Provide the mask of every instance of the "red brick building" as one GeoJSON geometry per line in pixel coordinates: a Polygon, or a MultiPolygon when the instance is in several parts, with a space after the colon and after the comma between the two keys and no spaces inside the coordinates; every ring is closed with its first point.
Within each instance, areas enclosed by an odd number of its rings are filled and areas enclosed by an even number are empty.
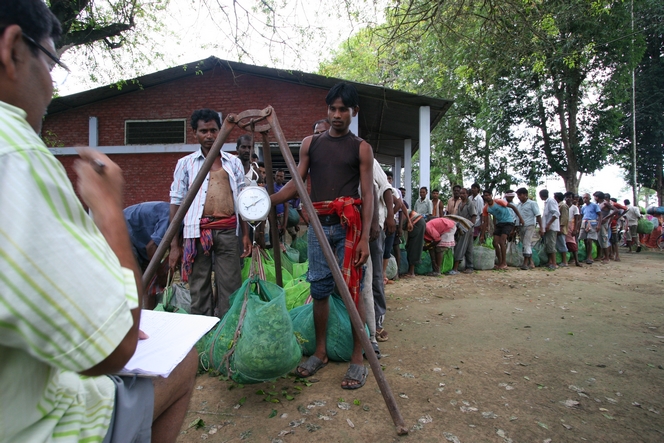
{"type": "MultiPolygon", "coordinates": [[[[311,134],[313,121],[326,117],[325,97],[329,88],[340,80],[306,73],[261,67],[226,61],[212,57],[193,64],[183,65],[131,80],[125,84],[108,86],[54,99],[45,118],[42,135],[73,180],[72,163],[76,157],[74,146],[86,145],[93,146],[110,156],[124,171],[126,184],[125,204],[130,205],[145,201],[157,200],[168,201],[173,170],[178,159],[197,149],[188,118],[195,109],[210,108],[220,112],[223,117],[250,109],[262,109],[269,105],[274,108],[285,136],[295,155],[302,139],[311,134]]],[[[410,155],[420,146],[420,140],[425,138],[428,150],[428,133],[440,120],[453,102],[394,91],[378,86],[355,84],[360,94],[360,112],[353,131],[370,142],[380,162],[400,168],[405,163],[408,184],[410,155]],[[422,117],[422,108],[427,108],[428,116],[422,117]],[[407,145],[412,151],[404,150],[407,145]]],[[[244,132],[236,128],[226,142],[223,150],[234,150],[236,138],[244,132]]],[[[276,167],[280,167],[278,148],[272,147],[276,167]]]]}

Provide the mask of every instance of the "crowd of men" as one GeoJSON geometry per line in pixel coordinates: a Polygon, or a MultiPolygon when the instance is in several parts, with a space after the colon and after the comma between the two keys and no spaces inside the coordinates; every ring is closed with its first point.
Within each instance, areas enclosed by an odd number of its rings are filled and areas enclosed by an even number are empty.
{"type": "MultiPolygon", "coordinates": [[[[172,221],[215,142],[221,126],[218,113],[205,108],[193,112],[190,125],[200,148],[179,160],[174,170],[168,207],[157,203],[124,209],[122,171],[108,156],[88,148],[78,149],[76,195],[63,167],[39,139],[42,117],[54,91],[49,72],[58,63],[54,43],[61,34],[61,25],[42,0],[22,0],[0,4],[0,152],[2,169],[0,267],[0,350],[2,357],[0,384],[0,413],[6,426],[0,427],[1,441],[33,441],[174,442],[179,434],[193,388],[198,358],[193,349],[166,379],[116,375],[133,356],[139,340],[150,340],[139,328],[144,297],[141,270],[152,259],[163,236],[163,227],[172,221]],[[47,226],[34,222],[45,217],[52,221],[47,226]],[[143,240],[131,244],[130,232],[143,240]],[[87,214],[81,201],[90,209],[94,219],[87,214]]],[[[326,339],[329,298],[336,285],[320,245],[325,241],[332,247],[359,314],[365,319],[363,295],[360,291],[365,263],[374,255],[373,280],[382,275],[383,243],[395,231],[392,192],[369,144],[349,131],[351,120],[359,110],[359,95],[352,85],[342,82],[330,89],[326,99],[328,129],[303,139],[297,174],[309,180],[316,214],[327,238],[318,240],[310,229],[308,236],[309,272],[317,350],[295,370],[302,377],[310,377],[327,364],[326,339]],[[386,205],[373,207],[378,188],[386,205]]],[[[171,241],[167,262],[171,270],[179,266],[191,289],[192,313],[223,316],[228,308],[230,294],[240,286],[240,260],[252,251],[247,223],[238,216],[235,199],[249,180],[260,181],[263,171],[245,167],[247,140],[238,140],[238,156],[222,152],[214,160],[183,221],[182,232],[171,241]],[[216,299],[212,297],[211,271],[215,272],[216,299]]],[[[353,330],[354,347],[347,372],[340,383],[343,390],[363,387],[368,376],[357,331],[353,330]]],[[[282,184],[283,170],[277,177],[271,204],[284,205],[284,225],[288,202],[297,197],[293,182],[282,184]]],[[[379,324],[385,311],[384,295],[375,308],[371,297],[371,325],[379,324]]]]}
{"type": "MultiPolygon", "coordinates": [[[[140,270],[153,258],[165,227],[173,218],[202,167],[221,128],[219,113],[209,109],[195,110],[190,125],[200,148],[176,162],[168,205],[154,204],[123,209],[123,172],[107,155],[81,147],[76,165],[78,195],[74,191],[64,169],[39,138],[43,114],[54,92],[49,72],[58,63],[54,43],[61,34],[61,25],[42,0],[22,0],[0,3],[0,181],[0,227],[0,325],[0,418],[0,441],[33,441],[174,442],[179,434],[196,378],[197,356],[192,350],[166,380],[115,375],[133,355],[139,339],[150,339],[138,330],[144,298],[140,270]],[[78,196],[93,212],[94,220],[85,211],[78,196]]],[[[314,134],[302,141],[297,174],[310,181],[312,202],[326,238],[317,238],[312,229],[308,231],[308,259],[316,343],[315,352],[295,370],[300,377],[310,377],[327,365],[326,334],[330,297],[336,285],[320,244],[328,243],[332,249],[359,314],[369,327],[375,352],[380,356],[378,342],[390,339],[383,326],[386,310],[384,270],[393,251],[399,259],[399,241],[404,238],[410,268],[404,277],[412,277],[423,251],[430,251],[434,276],[439,274],[443,253],[454,247],[454,275],[465,259],[465,273],[472,272],[472,240],[493,233],[498,269],[505,269],[505,243],[518,232],[525,252],[522,270],[533,267],[530,245],[537,225],[549,256],[549,267],[556,267],[555,252],[575,252],[577,241],[598,242],[602,261],[619,260],[617,242],[618,222],[625,216],[630,249],[639,244],[633,228],[640,215],[627,201],[623,206],[602,192],[583,196],[583,207],[576,196],[539,192],[545,208],[541,215],[523,188],[497,199],[474,183],[469,190],[456,185],[446,206],[434,190],[430,201],[425,187],[411,210],[373,156],[371,145],[349,131],[351,120],[359,110],[359,97],[353,85],[338,83],[326,95],[327,119],[314,123],[314,134]]],[[[220,152],[185,215],[181,234],[172,238],[167,263],[172,270],[179,266],[191,290],[191,309],[194,314],[223,316],[229,307],[229,296],[241,285],[240,261],[251,252],[250,229],[237,213],[236,197],[248,183],[265,181],[266,169],[252,158],[250,137],[237,139],[238,156],[220,152]],[[211,273],[214,269],[217,297],[212,297],[211,273]]],[[[280,225],[285,228],[289,205],[298,206],[294,182],[284,183],[284,171],[277,171],[271,201],[281,216],[280,225]]],[[[365,385],[368,371],[364,364],[358,331],[353,330],[354,350],[341,388],[356,389],[365,385]]]]}
{"type": "MultiPolygon", "coordinates": [[[[458,185],[453,186],[453,196],[443,205],[437,190],[433,190],[431,199],[427,199],[428,189],[423,187],[419,189],[420,198],[413,203],[413,210],[408,212],[409,218],[416,228],[408,231],[406,247],[409,269],[402,277],[414,277],[414,268],[419,262],[422,251],[430,250],[433,270],[429,275],[440,275],[440,254],[448,248],[454,248],[454,267],[446,273],[452,275],[458,274],[459,265],[463,261],[465,265],[464,273],[473,273],[473,244],[476,240],[482,243],[492,234],[496,258],[495,270],[507,270],[506,255],[508,242],[517,242],[524,258],[519,269],[526,270],[534,268],[533,249],[534,240],[541,240],[547,260],[546,265],[550,270],[568,266],[568,252],[576,266],[583,266],[578,257],[579,242],[583,241],[585,251],[592,251],[594,243],[599,253],[598,260],[605,264],[611,260],[620,261],[619,245],[623,231],[627,252],[640,251],[639,237],[637,233],[638,221],[642,216],[638,208],[625,199],[622,204],[608,194],[597,190],[592,196],[586,192],[582,197],[571,192],[550,194],[545,188],[538,193],[543,205],[542,212],[536,201],[530,198],[526,187],[505,192],[502,199],[494,197],[490,190],[485,190],[480,194],[480,186],[475,182],[469,190],[458,185]],[[436,220],[441,217],[456,221],[456,225],[436,220]],[[455,240],[450,242],[449,236],[456,231],[455,240]],[[557,264],[557,253],[561,258],[561,262],[557,264]],[[516,196],[519,203],[513,202],[516,196]]],[[[592,253],[587,253],[585,263],[590,265],[594,262],[592,253]]]]}

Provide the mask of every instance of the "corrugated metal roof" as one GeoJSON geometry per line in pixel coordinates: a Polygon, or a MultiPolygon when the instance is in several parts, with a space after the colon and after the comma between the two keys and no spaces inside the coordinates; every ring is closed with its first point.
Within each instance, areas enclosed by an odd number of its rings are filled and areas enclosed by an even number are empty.
{"type": "MultiPolygon", "coordinates": [[[[400,156],[403,152],[403,140],[410,138],[413,142],[413,152],[417,149],[419,138],[419,106],[430,106],[430,130],[434,128],[453,103],[453,101],[403,92],[376,85],[366,84],[348,81],[356,86],[360,97],[360,135],[371,144],[376,152],[390,156],[400,156]]],[[[184,78],[194,76],[201,72],[211,70],[220,64],[234,72],[327,90],[342,79],[291,70],[285,70],[258,66],[224,60],[212,56],[203,60],[170,68],[130,80],[118,87],[117,85],[109,85],[54,99],[48,109],[48,114],[55,114],[82,106],[120,96],[184,78]]]]}

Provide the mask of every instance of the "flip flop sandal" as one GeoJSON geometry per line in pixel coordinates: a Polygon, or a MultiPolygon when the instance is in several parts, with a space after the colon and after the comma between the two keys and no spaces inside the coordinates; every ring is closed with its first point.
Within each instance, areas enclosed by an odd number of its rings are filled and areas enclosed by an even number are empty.
{"type": "Polygon", "coordinates": [[[355,381],[359,383],[351,385],[341,385],[342,389],[352,390],[362,388],[365,384],[367,379],[368,373],[368,369],[363,365],[354,364],[350,364],[345,376],[344,375],[343,381],[355,381]]]}
{"type": "Polygon", "coordinates": [[[298,377],[305,378],[312,376],[327,365],[327,363],[325,363],[316,356],[312,355],[304,363],[300,365],[296,368],[295,373],[298,377]],[[307,375],[303,375],[303,371],[307,371],[307,375]]]}
{"type": "Polygon", "coordinates": [[[384,342],[388,341],[389,337],[387,333],[384,328],[380,328],[376,330],[376,334],[375,336],[377,341],[380,342],[384,342]]]}
{"type": "Polygon", "coordinates": [[[381,359],[382,355],[379,348],[378,343],[372,342],[371,341],[372,347],[378,359],[381,359]]]}

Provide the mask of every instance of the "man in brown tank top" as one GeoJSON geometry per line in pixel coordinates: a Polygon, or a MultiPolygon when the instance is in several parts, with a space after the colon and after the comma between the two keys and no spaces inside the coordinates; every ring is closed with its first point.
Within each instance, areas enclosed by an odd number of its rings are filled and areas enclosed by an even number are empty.
{"type": "MultiPolygon", "coordinates": [[[[359,110],[359,97],[354,87],[346,83],[338,83],[329,92],[326,98],[330,128],[327,132],[305,138],[302,143],[298,171],[303,181],[309,172],[311,184],[311,197],[326,235],[326,239],[336,254],[346,282],[364,324],[364,311],[359,292],[359,280],[361,276],[361,268],[369,256],[369,234],[373,213],[373,153],[370,145],[349,131],[351,119],[359,110]],[[357,194],[361,182],[361,195],[357,194]],[[361,209],[357,209],[361,198],[361,209]]],[[[313,311],[316,336],[316,349],[313,355],[296,369],[300,377],[310,377],[327,364],[326,343],[326,331],[329,312],[329,297],[333,291],[335,284],[317,238],[311,228],[308,237],[309,245],[308,249],[309,267],[307,279],[311,284],[311,294],[314,301],[313,311]]],[[[354,348],[349,368],[341,384],[343,389],[356,389],[363,386],[369,372],[363,364],[362,349],[357,332],[353,329],[354,348]]],[[[292,180],[279,192],[271,196],[273,206],[294,197],[296,189],[292,180]]]]}
{"type": "MultiPolygon", "coordinates": [[[[241,273],[239,257],[246,257],[252,251],[247,224],[241,221],[234,204],[236,197],[245,184],[245,173],[242,162],[236,157],[222,151],[213,165],[184,218],[184,251],[177,236],[172,240],[169,261],[172,270],[182,260],[182,281],[188,281],[191,294],[191,314],[222,316],[228,311],[230,295],[241,286],[241,273]],[[215,272],[216,300],[213,299],[211,276],[213,266],[215,272]],[[238,235],[242,232],[242,245],[243,251],[239,251],[238,235]]],[[[219,114],[209,109],[201,109],[192,113],[191,124],[196,139],[200,144],[200,149],[178,160],[170,193],[171,200],[170,219],[175,215],[191,184],[200,170],[218,134],[221,124],[219,114]]]]}

